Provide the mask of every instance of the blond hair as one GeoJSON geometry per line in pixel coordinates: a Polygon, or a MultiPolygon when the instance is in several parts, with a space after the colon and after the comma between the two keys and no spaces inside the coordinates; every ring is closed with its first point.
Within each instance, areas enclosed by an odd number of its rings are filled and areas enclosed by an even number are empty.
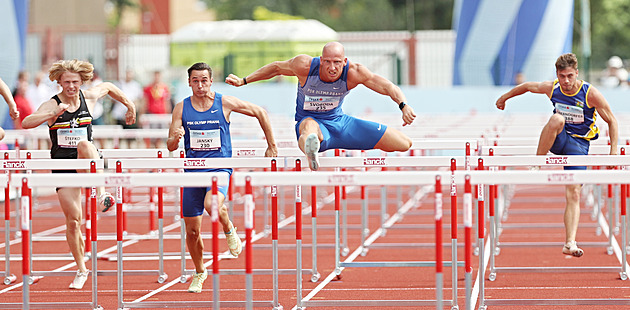
{"type": "Polygon", "coordinates": [[[67,72],[78,73],[80,76],[82,81],[84,82],[92,80],[94,67],[90,62],[74,59],[72,60],[61,60],[54,63],[49,70],[49,80],[59,82],[59,81],[63,73],[67,72]]]}

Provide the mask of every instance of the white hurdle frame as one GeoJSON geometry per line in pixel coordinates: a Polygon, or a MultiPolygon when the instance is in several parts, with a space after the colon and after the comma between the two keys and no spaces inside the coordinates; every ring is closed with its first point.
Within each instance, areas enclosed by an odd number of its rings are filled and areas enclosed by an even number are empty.
{"type": "MultiPolygon", "coordinates": [[[[77,169],[82,170],[103,169],[104,163],[103,159],[8,159],[0,160],[0,167],[7,172],[6,175],[8,179],[11,179],[10,171],[56,170],[73,170],[77,169]]],[[[17,278],[9,274],[10,268],[10,203],[9,188],[8,185],[5,189],[5,273],[4,283],[7,285],[15,281],[17,278]]],[[[74,272],[67,271],[51,272],[42,272],[30,270],[29,284],[36,282],[41,276],[50,275],[74,275],[74,272]]],[[[88,215],[86,215],[86,243],[90,243],[91,231],[91,224],[88,215]]],[[[32,232],[32,196],[29,200],[29,227],[28,232],[32,232]]],[[[32,243],[33,239],[30,235],[28,239],[29,245],[29,249],[32,253],[32,243]]],[[[22,209],[16,206],[16,214],[20,217],[22,209]]],[[[29,258],[29,265],[32,269],[32,254],[29,258]]],[[[90,247],[86,245],[86,252],[90,252],[90,247]]],[[[91,208],[86,207],[87,212],[91,212],[91,208]]],[[[86,200],[86,205],[91,203],[91,201],[86,200]]]]}
{"type": "MultiPolygon", "coordinates": [[[[373,185],[382,185],[385,179],[392,182],[385,182],[389,185],[436,185],[436,175],[442,179],[450,177],[450,172],[439,172],[431,171],[409,172],[405,171],[395,172],[366,172],[362,171],[354,172],[321,172],[279,172],[270,174],[255,172],[238,174],[233,181],[238,185],[242,184],[246,178],[250,179],[252,186],[268,186],[269,184],[298,186],[303,185],[314,186],[373,185]]],[[[301,273],[297,272],[297,278],[298,288],[297,309],[302,309],[309,306],[329,307],[342,306],[432,306],[436,305],[440,308],[451,304],[451,300],[438,300],[442,292],[437,293],[438,299],[434,300],[327,300],[307,301],[303,300],[301,288],[301,273]]],[[[433,266],[447,263],[437,261],[432,263],[422,262],[390,262],[389,267],[420,267],[433,266]]],[[[370,262],[369,266],[374,267],[381,266],[382,262],[370,262]]],[[[301,261],[301,248],[297,248],[298,261],[301,261]]],[[[339,219],[337,214],[336,221],[338,227],[339,219]]],[[[320,167],[324,164],[320,158],[320,167]]],[[[441,249],[442,244],[435,245],[441,249]]],[[[341,269],[346,268],[342,265],[341,269]]]]}
{"type": "MultiPolygon", "coordinates": [[[[18,179],[14,179],[9,182],[6,176],[0,175],[0,183],[8,182],[11,186],[21,188],[26,191],[28,187],[49,187],[53,184],[64,187],[105,186],[174,186],[197,187],[201,184],[214,184],[228,185],[228,178],[223,174],[201,172],[184,175],[180,173],[163,173],[159,174],[147,173],[119,174],[115,173],[83,174],[79,177],[75,175],[51,174],[30,174],[18,179]]],[[[212,301],[203,302],[177,301],[143,302],[122,302],[123,259],[118,259],[118,295],[119,309],[132,308],[144,308],[193,307],[199,307],[219,309],[219,307],[244,307],[248,309],[263,306],[270,306],[272,302],[247,300],[243,301],[220,301],[216,298],[212,301]]],[[[23,285],[23,300],[22,307],[27,309],[32,305],[42,308],[59,308],[59,304],[45,303],[29,303],[29,285],[23,285]]],[[[253,200],[250,192],[249,195],[247,208],[252,214],[247,215],[246,229],[250,235],[250,241],[253,227],[253,212],[253,200]]],[[[22,207],[26,213],[22,215],[22,229],[27,231],[28,227],[25,222],[28,217],[28,195],[22,198],[22,207]]],[[[118,255],[122,257],[122,235],[121,224],[118,220],[118,241],[118,255]]],[[[253,298],[251,283],[251,272],[245,281],[249,283],[246,287],[246,298],[253,298]]],[[[30,271],[25,266],[29,264],[29,259],[23,257],[23,277],[26,281],[30,271]]],[[[97,271],[96,260],[93,261],[93,282],[96,282],[97,275],[104,274],[97,271]]],[[[99,309],[96,300],[88,304],[95,309],[99,309]]],[[[63,307],[67,308],[75,306],[74,304],[63,303],[63,307]]],[[[93,240],[94,244],[92,250],[95,254],[97,240],[93,240]]],[[[87,303],[77,303],[76,307],[85,307],[87,303]]],[[[24,254],[29,256],[28,248],[23,248],[24,254]]],[[[247,262],[251,269],[251,255],[247,262]]],[[[24,233],[22,238],[28,238],[28,233],[24,233]]],[[[251,245],[244,250],[251,252],[251,245]]],[[[218,277],[218,273],[214,272],[213,277],[218,277]]],[[[120,211],[120,206],[117,206],[117,211],[120,211]]],[[[213,253],[218,253],[215,247],[213,253]]],[[[217,243],[218,238],[212,242],[217,243]]],[[[27,239],[22,242],[27,244],[27,239]]],[[[218,261],[214,262],[218,265],[218,261]]]]}

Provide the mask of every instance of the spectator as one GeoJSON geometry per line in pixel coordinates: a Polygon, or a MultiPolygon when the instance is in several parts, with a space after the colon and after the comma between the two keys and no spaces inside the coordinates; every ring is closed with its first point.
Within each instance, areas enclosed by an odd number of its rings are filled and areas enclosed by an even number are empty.
{"type": "Polygon", "coordinates": [[[161,71],[154,71],[154,77],[153,82],[144,88],[144,93],[145,103],[144,112],[148,114],[168,114],[171,112],[170,97],[170,92],[168,86],[162,82],[161,77],[161,71]]]}
{"type": "Polygon", "coordinates": [[[12,94],[17,107],[19,113],[19,117],[16,119],[14,119],[14,129],[22,129],[21,123],[24,118],[29,115],[33,112],[32,106],[28,99],[26,95],[29,86],[27,80],[22,79],[18,78],[17,84],[12,94]]]}
{"type": "MultiPolygon", "coordinates": [[[[127,96],[132,102],[139,103],[142,99],[143,93],[142,86],[134,78],[135,75],[133,70],[128,69],[125,74],[125,78],[120,80],[117,85],[127,96]]],[[[111,114],[116,124],[121,125],[125,128],[135,128],[138,126],[134,124],[130,125],[127,125],[126,120],[126,115],[127,109],[121,102],[115,101],[112,109],[111,114]]]]}
{"type": "Polygon", "coordinates": [[[26,94],[26,96],[31,105],[32,110],[34,111],[44,102],[49,100],[56,94],[51,87],[44,82],[46,74],[40,71],[35,75],[33,79],[33,83],[29,85],[26,94]]]}
{"type": "Polygon", "coordinates": [[[618,56],[612,56],[607,62],[607,68],[604,72],[603,76],[601,79],[601,83],[603,87],[610,88],[622,87],[624,88],[629,87],[627,83],[629,75],[627,70],[623,67],[623,63],[622,59],[618,56]]]}

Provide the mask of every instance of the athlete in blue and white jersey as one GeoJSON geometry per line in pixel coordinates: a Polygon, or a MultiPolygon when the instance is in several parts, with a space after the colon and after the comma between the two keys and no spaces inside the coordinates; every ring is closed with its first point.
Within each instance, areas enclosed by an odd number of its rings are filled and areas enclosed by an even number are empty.
{"type": "Polygon", "coordinates": [[[373,122],[358,119],[344,114],[342,108],[344,98],[350,90],[361,84],[381,94],[389,96],[399,107],[402,112],[403,126],[410,125],[416,116],[412,107],[406,103],[406,99],[401,89],[390,81],[372,72],[362,65],[347,61],[342,43],[330,42],[324,46],[321,57],[313,57],[306,55],[299,55],[286,61],[277,61],[264,66],[244,78],[231,74],[226,79],[226,83],[236,86],[242,86],[252,82],[269,79],[279,75],[296,76],[299,80],[296,111],[296,131],[299,146],[309,159],[309,165],[312,170],[318,170],[317,153],[330,149],[379,149],[385,151],[407,151],[411,146],[412,140],[398,130],[373,122]]]}
{"type": "MultiPolygon", "coordinates": [[[[264,133],[268,146],[264,156],[270,157],[277,156],[277,149],[270,122],[264,109],[254,104],[244,101],[232,96],[222,95],[211,90],[212,80],[212,69],[205,63],[197,63],[188,68],[188,82],[194,94],[178,103],[173,110],[172,120],[167,141],[167,146],[170,151],[176,150],[179,146],[181,138],[183,137],[186,156],[190,158],[231,157],[232,153],[230,130],[230,116],[233,111],[257,118],[264,133]]],[[[207,277],[207,271],[204,266],[203,259],[203,251],[204,247],[200,231],[204,209],[211,214],[211,187],[202,187],[198,188],[185,188],[183,196],[183,213],[186,226],[186,241],[196,272],[187,291],[197,293],[201,292],[203,283],[207,277]]],[[[237,234],[236,229],[230,220],[227,208],[223,203],[227,193],[227,187],[218,187],[219,220],[225,233],[229,249],[233,256],[238,256],[242,249],[241,241],[237,234]]],[[[213,171],[231,174],[232,169],[209,169],[205,171],[213,171]]],[[[204,171],[197,169],[185,170],[191,172],[204,171]]]]}
{"type": "MultiPolygon", "coordinates": [[[[618,131],[618,124],[607,101],[599,91],[588,83],[578,79],[577,58],[573,53],[560,55],[556,62],[556,70],[557,80],[541,82],[526,82],[518,85],[500,97],[496,103],[497,108],[504,110],[507,99],[529,92],[548,95],[554,106],[554,113],[546,124],[541,133],[537,151],[537,155],[545,155],[550,151],[558,155],[588,155],[589,141],[598,137],[599,130],[595,124],[597,113],[608,124],[610,140],[610,155],[617,155],[618,131]]],[[[581,185],[566,185],[566,205],[564,219],[566,239],[563,253],[579,257],[583,255],[583,250],[578,247],[575,241],[580,213],[580,197],[581,185]]],[[[565,167],[565,169],[586,169],[586,167],[565,167]]]]}

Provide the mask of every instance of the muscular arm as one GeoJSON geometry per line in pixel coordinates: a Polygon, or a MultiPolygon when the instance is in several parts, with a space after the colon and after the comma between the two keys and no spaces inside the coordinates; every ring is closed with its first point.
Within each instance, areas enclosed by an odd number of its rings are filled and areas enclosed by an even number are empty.
{"type": "Polygon", "coordinates": [[[595,107],[597,111],[604,121],[608,124],[609,130],[610,145],[611,147],[610,151],[610,155],[617,155],[618,133],[618,123],[616,118],[612,112],[610,106],[604,97],[595,87],[591,86],[587,99],[590,106],[595,107]]]}
{"type": "MultiPolygon", "coordinates": [[[[400,88],[387,79],[377,74],[372,73],[368,68],[356,63],[351,63],[348,75],[348,89],[351,89],[355,87],[359,84],[363,84],[368,88],[380,94],[388,96],[398,105],[403,102],[408,102],[404,94],[400,88]]],[[[408,103],[402,110],[403,127],[410,124],[415,120],[416,115],[412,107],[408,103]]]]}
{"type": "Polygon", "coordinates": [[[266,111],[261,107],[250,102],[244,101],[232,96],[224,96],[223,101],[224,113],[228,114],[232,111],[240,113],[249,116],[257,118],[266,139],[268,146],[264,156],[268,157],[276,157],[278,154],[277,147],[275,141],[271,124],[266,111]]]}
{"type": "Polygon", "coordinates": [[[113,84],[109,82],[105,82],[100,84],[85,91],[84,92],[86,99],[90,99],[91,101],[95,101],[107,95],[116,100],[120,102],[127,108],[126,119],[126,123],[129,125],[134,124],[136,120],[136,109],[134,104],[118,87],[113,84]]]}
{"type": "MultiPolygon", "coordinates": [[[[299,55],[285,61],[276,61],[266,65],[246,76],[247,83],[270,79],[276,76],[282,75],[287,76],[297,76],[301,84],[304,82],[309,71],[312,57],[307,55],[299,55]]],[[[231,73],[225,80],[226,83],[237,87],[245,85],[243,79],[231,73]]]]}
{"type": "Polygon", "coordinates": [[[167,146],[168,150],[172,152],[178,148],[180,140],[184,136],[185,132],[183,127],[182,120],[183,102],[179,102],[174,108],[172,114],[172,120],[171,124],[169,128],[169,132],[167,140],[167,146]]]}
{"type": "Polygon", "coordinates": [[[540,94],[545,94],[549,95],[551,93],[553,86],[553,81],[546,81],[544,82],[526,82],[518,85],[498,98],[496,105],[498,109],[503,110],[505,107],[505,102],[509,99],[513,97],[521,95],[527,92],[530,92],[540,94]]]}
{"type": "Polygon", "coordinates": [[[45,122],[48,122],[50,126],[59,115],[63,114],[63,113],[68,107],[68,105],[64,103],[57,104],[55,100],[52,99],[45,102],[33,113],[25,117],[22,122],[22,127],[25,129],[35,128],[45,122]]]}

